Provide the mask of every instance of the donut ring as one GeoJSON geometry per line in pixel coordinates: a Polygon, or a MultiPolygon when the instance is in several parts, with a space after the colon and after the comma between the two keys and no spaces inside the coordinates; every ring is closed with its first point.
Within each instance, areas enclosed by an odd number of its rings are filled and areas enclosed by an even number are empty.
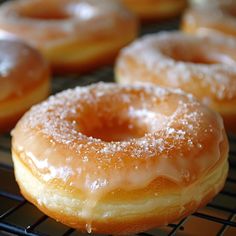
{"type": "Polygon", "coordinates": [[[211,34],[213,32],[218,32],[222,33],[236,37],[236,20],[235,16],[236,8],[236,2],[231,0],[215,0],[207,4],[203,4],[198,7],[190,8],[184,15],[182,22],[182,30],[189,33],[195,34],[204,32],[205,33],[207,32],[211,34]]]}
{"type": "Polygon", "coordinates": [[[52,0],[48,1],[42,0],[21,0],[17,1],[10,1],[1,5],[0,10],[0,29],[19,37],[31,45],[39,49],[44,56],[50,61],[53,69],[55,73],[75,72],[86,72],[99,66],[110,63],[122,47],[136,37],[138,29],[136,18],[129,12],[114,1],[106,0],[52,0]],[[122,30],[122,37],[120,33],[122,30]]]}
{"type": "Polygon", "coordinates": [[[236,41],[230,38],[220,37],[212,37],[208,36],[200,37],[192,36],[177,32],[164,32],[159,34],[144,37],[122,50],[117,62],[116,69],[116,78],[121,83],[130,84],[138,82],[143,83],[152,83],[161,86],[179,88],[194,95],[204,103],[221,114],[224,118],[225,124],[230,131],[236,132],[236,128],[235,124],[236,114],[236,41]]]}
{"type": "Polygon", "coordinates": [[[49,94],[50,86],[50,77],[49,66],[37,51],[21,42],[11,39],[0,39],[0,133],[9,131],[16,123],[20,116],[34,104],[39,102],[46,98],[49,94]]]}
{"type": "Polygon", "coordinates": [[[12,149],[16,179],[24,196],[46,214],[71,227],[98,233],[110,233],[125,234],[144,230],[171,222],[185,216],[210,201],[222,188],[227,174],[228,164],[227,160],[228,150],[228,144],[221,117],[201,104],[190,95],[185,94],[178,90],[165,89],[151,86],[121,86],[113,84],[100,84],[68,90],[52,97],[47,101],[35,106],[21,119],[12,133],[13,137],[12,149]]]}
{"type": "Polygon", "coordinates": [[[146,21],[155,20],[159,20],[168,19],[180,15],[182,11],[186,8],[187,4],[187,0],[139,0],[137,5],[137,0],[122,0],[125,6],[129,8],[132,12],[136,13],[140,19],[146,21]]]}

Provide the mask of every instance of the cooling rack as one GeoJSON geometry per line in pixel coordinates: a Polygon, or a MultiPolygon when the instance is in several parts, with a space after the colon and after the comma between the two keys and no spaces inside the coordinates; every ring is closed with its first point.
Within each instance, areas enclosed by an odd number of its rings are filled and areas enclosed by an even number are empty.
{"type": "MultiPolygon", "coordinates": [[[[37,236],[65,236],[69,235],[73,236],[88,235],[67,227],[46,216],[25,200],[21,195],[14,179],[14,174],[11,160],[10,145],[10,134],[0,135],[0,235],[14,235],[37,236]]],[[[231,236],[236,235],[236,137],[229,135],[230,145],[230,171],[224,188],[216,198],[205,207],[184,219],[164,227],[141,233],[135,235],[144,236],[150,236],[154,235],[163,236],[170,236],[177,235],[181,236],[194,235],[231,236]]],[[[104,68],[82,76],[74,75],[63,77],[58,77],[53,80],[52,89],[52,93],[56,93],[62,90],[78,86],[82,86],[101,81],[108,82],[113,81],[113,71],[111,67],[104,67],[104,68]]],[[[162,30],[176,29],[178,25],[178,20],[169,22],[145,26],[142,30],[141,35],[154,32],[162,30]]]]}

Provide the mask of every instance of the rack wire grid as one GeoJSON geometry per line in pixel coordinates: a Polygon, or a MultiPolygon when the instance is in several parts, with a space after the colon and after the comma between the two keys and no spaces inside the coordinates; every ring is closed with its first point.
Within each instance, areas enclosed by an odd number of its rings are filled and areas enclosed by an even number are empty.
{"type": "MultiPolygon", "coordinates": [[[[70,235],[72,236],[87,235],[86,233],[82,233],[59,223],[50,218],[42,213],[35,207],[26,201],[21,195],[15,181],[11,158],[10,143],[10,134],[0,135],[0,235],[15,235],[38,236],[65,236],[70,235]]],[[[230,136],[230,159],[229,157],[230,167],[229,174],[224,189],[208,205],[182,220],[168,225],[164,227],[137,234],[135,235],[143,236],[160,235],[158,236],[173,235],[185,236],[188,235],[218,235],[231,236],[236,235],[236,137],[230,136]]],[[[80,76],[76,75],[64,77],[58,77],[53,80],[52,89],[53,94],[65,89],[74,87],[87,85],[95,82],[102,81],[108,82],[113,81],[113,71],[111,67],[105,67],[88,74],[80,76]]],[[[162,30],[178,29],[179,19],[168,22],[163,22],[160,24],[147,25],[141,28],[141,35],[154,32],[162,30]]]]}

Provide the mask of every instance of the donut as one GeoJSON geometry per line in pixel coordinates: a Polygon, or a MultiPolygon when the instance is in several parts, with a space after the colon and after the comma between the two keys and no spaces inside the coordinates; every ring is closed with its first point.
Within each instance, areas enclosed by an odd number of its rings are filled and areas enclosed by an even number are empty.
{"type": "Polygon", "coordinates": [[[190,95],[185,94],[181,90],[141,85],[122,85],[101,83],[85,87],[80,87],[62,92],[35,106],[23,116],[13,131],[12,152],[16,179],[24,196],[46,214],[67,225],[90,233],[127,234],[144,230],[166,224],[184,217],[207,203],[220,191],[224,184],[228,168],[228,143],[224,129],[222,118],[216,113],[200,103],[190,95]]]}
{"type": "Polygon", "coordinates": [[[172,18],[177,16],[180,15],[187,5],[187,1],[185,0],[139,0],[137,4],[137,0],[121,0],[125,6],[137,15],[141,20],[145,21],[156,20],[160,20],[172,18]]]}
{"type": "Polygon", "coordinates": [[[24,43],[16,40],[4,38],[6,39],[0,39],[0,133],[9,131],[16,123],[20,116],[34,104],[39,102],[46,98],[49,94],[50,86],[50,77],[49,66],[38,52],[24,43]]]}
{"type": "Polygon", "coordinates": [[[48,1],[42,0],[21,0],[17,1],[9,1],[2,4],[0,8],[0,30],[10,33],[20,38],[39,50],[50,62],[54,73],[86,72],[105,64],[111,63],[118,52],[120,48],[135,38],[138,30],[137,21],[134,16],[117,2],[109,0],[52,0],[48,1]]]}
{"type": "Polygon", "coordinates": [[[214,37],[207,35],[200,37],[189,35],[179,32],[163,32],[158,34],[148,35],[136,41],[122,50],[117,61],[115,72],[116,76],[116,80],[120,83],[128,84],[137,83],[150,83],[166,87],[179,88],[194,95],[206,105],[218,112],[223,116],[226,127],[230,132],[236,132],[236,127],[235,123],[236,115],[236,42],[234,39],[225,37],[214,37]]]}
{"type": "Polygon", "coordinates": [[[207,32],[210,34],[213,32],[219,32],[236,37],[236,1],[232,0],[213,0],[205,4],[201,3],[198,7],[189,8],[184,15],[182,22],[182,30],[188,33],[197,34],[203,32],[207,32]]]}

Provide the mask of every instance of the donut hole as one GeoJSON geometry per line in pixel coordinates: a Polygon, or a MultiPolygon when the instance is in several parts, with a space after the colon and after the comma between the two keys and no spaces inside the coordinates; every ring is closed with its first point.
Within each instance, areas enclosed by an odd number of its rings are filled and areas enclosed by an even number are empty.
{"type": "Polygon", "coordinates": [[[143,137],[147,131],[146,127],[134,121],[133,121],[127,117],[116,117],[111,119],[108,117],[101,117],[97,116],[93,121],[94,122],[89,122],[83,123],[82,127],[80,127],[80,132],[89,137],[100,139],[104,141],[109,142],[127,141],[131,139],[134,139],[143,137]]]}
{"type": "Polygon", "coordinates": [[[211,53],[209,49],[209,51],[207,55],[203,53],[199,53],[187,55],[181,54],[172,54],[171,57],[173,59],[176,61],[188,63],[198,64],[205,65],[214,65],[218,64],[233,65],[235,66],[235,59],[226,54],[219,53],[215,52],[211,53]]]}
{"type": "Polygon", "coordinates": [[[168,96],[168,100],[153,100],[153,97],[148,92],[144,94],[137,92],[133,92],[132,96],[124,94],[116,93],[112,94],[112,96],[105,96],[101,98],[92,97],[91,99],[85,99],[81,104],[82,109],[74,114],[80,114],[79,117],[73,117],[69,120],[72,122],[76,121],[77,127],[77,131],[89,137],[100,139],[107,142],[127,141],[131,139],[136,139],[144,137],[148,133],[150,134],[155,132],[164,128],[169,116],[170,116],[175,112],[179,105],[178,101],[175,98],[175,96],[168,96]],[[149,101],[145,103],[143,100],[149,101]]]}
{"type": "Polygon", "coordinates": [[[219,61],[216,60],[212,58],[207,57],[203,55],[193,55],[189,57],[187,57],[180,55],[172,55],[172,58],[177,61],[186,62],[197,64],[206,64],[210,65],[215,64],[219,64],[219,61]]]}
{"type": "Polygon", "coordinates": [[[188,63],[201,64],[211,65],[216,64],[222,64],[221,56],[211,55],[211,53],[206,54],[203,50],[190,45],[177,45],[172,48],[162,50],[164,54],[169,57],[176,61],[188,63]]]}
{"type": "Polygon", "coordinates": [[[57,10],[58,11],[54,11],[46,10],[46,9],[42,11],[28,12],[24,12],[26,13],[20,14],[24,17],[33,19],[46,20],[63,20],[69,18],[69,15],[64,12],[57,10]]]}
{"type": "Polygon", "coordinates": [[[33,19],[38,20],[65,20],[69,18],[74,18],[88,19],[92,17],[97,14],[97,10],[91,4],[84,2],[73,3],[69,3],[65,0],[62,3],[58,4],[57,0],[52,0],[47,3],[47,7],[45,9],[45,4],[41,1],[33,1],[29,4],[18,9],[18,13],[21,17],[33,19]]]}
{"type": "Polygon", "coordinates": [[[113,142],[123,141],[127,141],[131,139],[141,138],[145,135],[146,131],[143,127],[140,127],[136,124],[134,124],[127,120],[128,121],[122,121],[114,120],[109,122],[103,121],[105,122],[100,123],[100,125],[92,125],[89,127],[83,129],[82,133],[86,135],[87,136],[103,140],[103,141],[110,142],[115,141],[113,142]]]}
{"type": "Polygon", "coordinates": [[[38,20],[62,20],[66,19],[70,17],[70,14],[64,9],[64,5],[62,4],[58,4],[52,1],[51,3],[50,0],[47,4],[47,7],[39,1],[40,2],[34,1],[36,2],[32,1],[31,4],[29,4],[18,9],[18,13],[21,17],[26,18],[28,18],[38,20]]]}

